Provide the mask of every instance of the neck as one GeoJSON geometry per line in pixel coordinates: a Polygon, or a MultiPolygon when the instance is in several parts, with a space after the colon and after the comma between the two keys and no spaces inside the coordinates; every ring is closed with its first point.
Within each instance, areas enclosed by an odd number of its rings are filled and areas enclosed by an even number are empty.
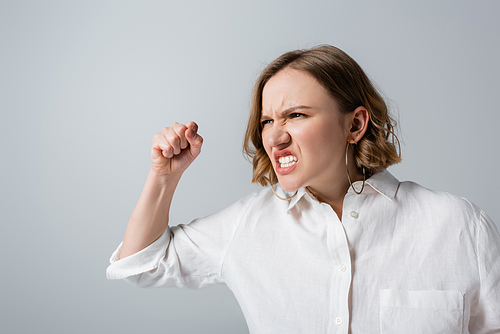
{"type": "Polygon", "coordinates": [[[342,186],[338,186],[334,188],[325,189],[321,189],[308,187],[308,190],[321,202],[326,203],[331,206],[338,216],[339,220],[342,220],[342,216],[343,200],[350,184],[346,181],[342,186]]]}
{"type": "MultiPolygon", "coordinates": [[[[340,220],[342,219],[343,200],[350,186],[344,166],[344,171],[338,179],[327,183],[323,183],[322,186],[316,187],[308,187],[308,190],[321,202],[329,204],[335,212],[340,220]]],[[[363,175],[359,173],[352,159],[349,159],[349,169],[352,183],[363,180],[363,175]]]]}

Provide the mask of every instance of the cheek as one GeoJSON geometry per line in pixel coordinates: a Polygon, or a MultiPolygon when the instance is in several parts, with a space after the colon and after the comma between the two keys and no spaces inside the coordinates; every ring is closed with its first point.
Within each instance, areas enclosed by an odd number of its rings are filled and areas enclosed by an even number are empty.
{"type": "Polygon", "coordinates": [[[338,156],[343,151],[345,147],[342,134],[338,128],[338,127],[329,126],[326,124],[313,127],[296,132],[296,140],[300,142],[303,150],[307,150],[312,155],[318,157],[329,157],[330,160],[332,155],[338,156]]]}
{"type": "Polygon", "coordinates": [[[268,152],[270,148],[268,144],[268,136],[265,130],[263,130],[260,135],[261,137],[261,141],[263,146],[266,151],[267,152],[268,152]]]}
{"type": "Polygon", "coordinates": [[[267,139],[265,134],[261,134],[261,138],[262,144],[266,153],[267,153],[267,156],[270,157],[271,151],[271,149],[269,145],[267,145],[267,139]]]}
{"type": "Polygon", "coordinates": [[[331,145],[332,137],[333,137],[332,133],[328,128],[326,132],[322,127],[315,126],[317,127],[302,127],[295,130],[292,136],[299,145],[309,150],[316,151],[320,151],[325,148],[323,146],[331,145]]]}

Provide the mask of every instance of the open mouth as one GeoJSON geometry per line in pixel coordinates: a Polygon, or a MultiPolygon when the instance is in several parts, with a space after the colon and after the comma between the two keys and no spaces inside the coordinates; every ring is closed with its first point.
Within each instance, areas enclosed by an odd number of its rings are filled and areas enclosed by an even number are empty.
{"type": "Polygon", "coordinates": [[[298,160],[296,156],[290,155],[282,157],[281,157],[278,159],[279,167],[282,168],[290,167],[296,164],[298,160]]]}

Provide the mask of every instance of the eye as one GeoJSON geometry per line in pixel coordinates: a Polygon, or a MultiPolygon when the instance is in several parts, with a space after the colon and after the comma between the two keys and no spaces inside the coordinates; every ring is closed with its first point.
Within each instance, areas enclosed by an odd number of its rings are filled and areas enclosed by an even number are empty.
{"type": "Polygon", "coordinates": [[[261,122],[261,126],[263,127],[267,124],[273,123],[272,122],[272,120],[268,119],[263,120],[261,122]]]}
{"type": "Polygon", "coordinates": [[[301,117],[306,116],[305,114],[301,113],[293,112],[295,113],[291,113],[290,116],[290,118],[297,118],[301,117]]]}

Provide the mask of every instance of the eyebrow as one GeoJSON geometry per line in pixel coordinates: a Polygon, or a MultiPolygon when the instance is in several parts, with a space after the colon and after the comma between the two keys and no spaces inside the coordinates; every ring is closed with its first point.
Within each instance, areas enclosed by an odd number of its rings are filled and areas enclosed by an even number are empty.
{"type": "MultiPolygon", "coordinates": [[[[293,112],[297,110],[304,109],[312,109],[312,107],[304,105],[296,105],[298,106],[293,106],[287,109],[280,111],[279,114],[282,115],[287,114],[293,112]]],[[[269,118],[269,116],[261,115],[261,118],[269,118]]]]}

